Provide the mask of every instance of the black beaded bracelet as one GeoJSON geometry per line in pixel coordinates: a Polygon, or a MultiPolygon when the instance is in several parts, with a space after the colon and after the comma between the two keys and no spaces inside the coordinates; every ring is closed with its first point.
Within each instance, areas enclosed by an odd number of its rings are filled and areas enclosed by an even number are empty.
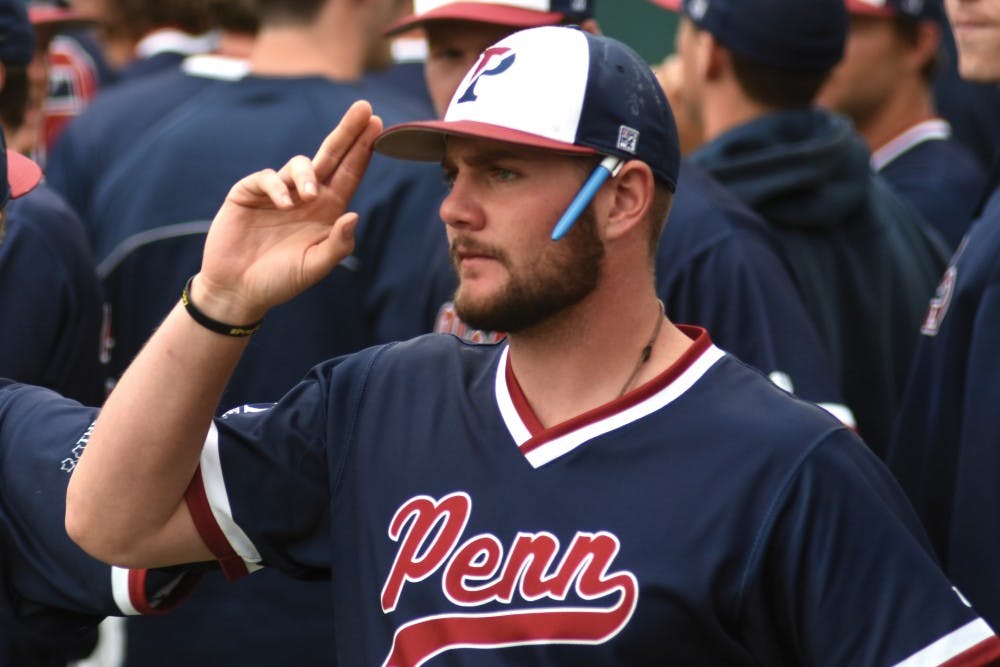
{"type": "Polygon", "coordinates": [[[251,324],[243,325],[232,325],[221,322],[210,317],[196,307],[191,298],[191,288],[194,275],[186,283],[181,296],[181,300],[186,310],[195,322],[213,332],[232,337],[247,337],[257,332],[261,328],[262,320],[251,324]]]}

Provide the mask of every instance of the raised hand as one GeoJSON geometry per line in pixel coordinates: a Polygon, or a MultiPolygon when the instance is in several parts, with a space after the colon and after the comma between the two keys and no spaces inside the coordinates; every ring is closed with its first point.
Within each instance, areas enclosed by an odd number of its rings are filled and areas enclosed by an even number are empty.
{"type": "Polygon", "coordinates": [[[381,121],[364,101],[352,105],[312,159],[302,156],[294,157],[278,171],[264,170],[246,177],[233,186],[213,222],[206,241],[201,270],[194,284],[193,298],[205,312],[223,321],[246,322],[259,320],[267,310],[299,294],[326,275],[353,250],[356,214],[344,212],[370,161],[374,141],[381,130],[381,121]]]}

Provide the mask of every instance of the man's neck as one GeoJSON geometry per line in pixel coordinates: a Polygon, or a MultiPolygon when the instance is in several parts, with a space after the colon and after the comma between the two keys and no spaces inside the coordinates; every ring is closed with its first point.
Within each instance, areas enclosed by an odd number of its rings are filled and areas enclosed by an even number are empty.
{"type": "Polygon", "coordinates": [[[672,364],[691,345],[691,340],[664,317],[654,293],[650,290],[642,297],[621,304],[595,294],[539,326],[509,336],[511,366],[521,388],[539,421],[547,428],[619,398],[624,390],[630,391],[657,376],[672,364]],[[647,359],[641,363],[643,351],[648,344],[651,348],[647,359]]]}
{"type": "Polygon", "coordinates": [[[855,119],[856,127],[871,151],[878,150],[913,126],[936,117],[930,92],[924,85],[909,86],[893,97],[877,112],[864,119],[855,119]]]}
{"type": "Polygon", "coordinates": [[[704,132],[705,141],[711,141],[729,130],[759,118],[775,109],[757,103],[734,89],[719,89],[716,93],[707,95],[701,109],[701,115],[704,132]]]}
{"type": "Polygon", "coordinates": [[[304,26],[283,25],[279,27],[265,26],[259,33],[250,56],[250,69],[252,73],[261,76],[289,77],[310,76],[320,76],[339,81],[354,81],[362,77],[366,48],[360,33],[340,26],[336,29],[323,30],[316,24],[304,26]]]}

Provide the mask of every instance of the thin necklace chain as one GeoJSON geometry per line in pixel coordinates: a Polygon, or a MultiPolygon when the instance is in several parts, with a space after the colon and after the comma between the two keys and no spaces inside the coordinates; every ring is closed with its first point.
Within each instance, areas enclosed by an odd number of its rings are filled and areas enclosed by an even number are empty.
{"type": "Polygon", "coordinates": [[[662,300],[657,300],[658,306],[658,312],[652,335],[643,349],[635,366],[618,395],[619,398],[624,395],[631,385],[640,371],[643,365],[647,362],[651,355],[653,345],[660,331],[665,315],[664,305],[662,300]]]}

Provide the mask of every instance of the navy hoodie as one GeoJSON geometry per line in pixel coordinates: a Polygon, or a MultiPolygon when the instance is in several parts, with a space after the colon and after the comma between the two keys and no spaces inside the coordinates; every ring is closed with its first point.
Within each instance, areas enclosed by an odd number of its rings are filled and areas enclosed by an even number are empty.
{"type": "Polygon", "coordinates": [[[773,112],[721,134],[692,157],[770,223],[793,270],[805,302],[838,375],[845,398],[857,417],[859,433],[877,453],[883,456],[908,371],[922,317],[946,263],[947,254],[942,240],[909,204],[901,199],[870,169],[868,151],[846,118],[816,108],[773,112]]]}

